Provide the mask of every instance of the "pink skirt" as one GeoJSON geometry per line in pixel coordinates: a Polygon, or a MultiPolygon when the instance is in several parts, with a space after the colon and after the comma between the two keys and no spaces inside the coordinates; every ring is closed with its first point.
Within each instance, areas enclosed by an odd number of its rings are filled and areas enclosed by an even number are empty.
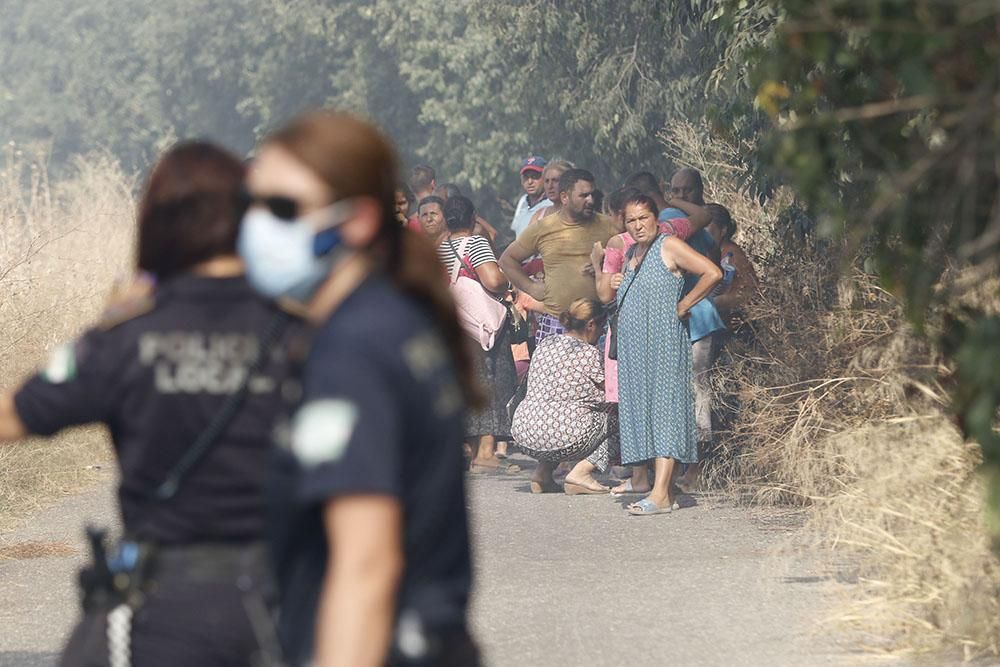
{"type": "Polygon", "coordinates": [[[618,360],[608,358],[608,353],[610,345],[610,334],[605,336],[604,355],[605,383],[605,401],[612,403],[619,403],[618,390],[618,360]]]}

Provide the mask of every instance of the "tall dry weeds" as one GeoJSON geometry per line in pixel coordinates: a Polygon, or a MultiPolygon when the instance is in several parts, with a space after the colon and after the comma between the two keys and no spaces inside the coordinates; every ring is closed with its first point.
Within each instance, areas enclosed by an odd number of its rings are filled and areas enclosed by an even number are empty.
{"type": "MultiPolygon", "coordinates": [[[[98,315],[115,279],[128,274],[132,254],[134,231],[133,179],[122,172],[116,161],[102,154],[76,160],[61,180],[51,183],[43,154],[27,152],[9,143],[0,156],[0,218],[4,227],[0,239],[0,321],[4,335],[0,350],[0,369],[4,389],[14,388],[27,374],[40,365],[55,346],[71,340],[98,315]]],[[[107,458],[103,433],[95,428],[75,430],[53,440],[33,440],[0,446],[0,527],[9,525],[55,495],[76,488],[88,475],[86,467],[107,458]]]]}
{"type": "MultiPolygon", "coordinates": [[[[747,326],[730,344],[714,380],[723,423],[717,455],[708,470],[709,479],[757,503],[792,503],[807,508],[816,545],[828,550],[844,584],[844,602],[837,617],[876,650],[918,652],[960,648],[966,657],[1000,654],[1000,561],[991,550],[984,522],[984,489],[975,469],[980,457],[978,446],[963,441],[947,412],[950,370],[936,351],[907,325],[899,305],[838,243],[816,241],[797,224],[791,193],[780,191],[765,206],[738,186],[746,181],[739,156],[753,146],[735,146],[690,124],[680,124],[661,136],[675,162],[697,168],[705,174],[707,198],[727,205],[740,226],[736,240],[745,248],[764,278],[761,292],[746,310],[747,326]]],[[[994,312],[1000,311],[1000,280],[994,275],[965,297],[994,312]]],[[[942,313],[934,313],[928,326],[942,326],[942,313]]]]}

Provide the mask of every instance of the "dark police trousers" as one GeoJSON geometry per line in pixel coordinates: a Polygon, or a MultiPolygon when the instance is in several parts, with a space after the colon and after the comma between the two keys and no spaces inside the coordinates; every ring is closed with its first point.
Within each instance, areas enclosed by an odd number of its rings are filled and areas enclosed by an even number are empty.
{"type": "MultiPolygon", "coordinates": [[[[263,548],[197,544],[185,547],[164,548],[157,553],[144,602],[134,612],[131,630],[131,666],[136,667],[249,667],[269,665],[264,657],[273,638],[267,607],[273,595],[263,548]]],[[[59,664],[63,667],[106,667],[109,663],[107,609],[86,612],[69,639],[59,664]]]]}

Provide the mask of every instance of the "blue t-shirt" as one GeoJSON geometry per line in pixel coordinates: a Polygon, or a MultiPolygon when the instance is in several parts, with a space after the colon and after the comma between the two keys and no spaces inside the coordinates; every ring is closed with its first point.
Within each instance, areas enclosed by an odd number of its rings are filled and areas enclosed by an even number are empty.
{"type": "MultiPolygon", "coordinates": [[[[690,317],[686,322],[691,342],[696,342],[717,331],[723,331],[726,327],[710,297],[705,297],[691,309],[690,317]]],[[[693,249],[718,264],[719,250],[718,246],[707,230],[701,229],[689,238],[687,242],[693,249]]],[[[698,282],[698,277],[691,274],[685,273],[685,282],[682,292],[682,298],[688,294],[698,282]]]]}
{"type": "Polygon", "coordinates": [[[282,591],[280,638],[293,665],[305,662],[311,654],[319,592],[326,565],[327,543],[322,520],[323,504],[338,496],[373,494],[395,497],[403,507],[403,553],[405,566],[397,601],[399,614],[430,630],[464,629],[466,608],[472,580],[464,487],[463,429],[464,401],[447,348],[424,309],[382,277],[372,277],[362,284],[315,333],[300,374],[301,384],[290,392],[300,394],[279,449],[273,493],[276,499],[272,521],[276,563],[282,591]]]}

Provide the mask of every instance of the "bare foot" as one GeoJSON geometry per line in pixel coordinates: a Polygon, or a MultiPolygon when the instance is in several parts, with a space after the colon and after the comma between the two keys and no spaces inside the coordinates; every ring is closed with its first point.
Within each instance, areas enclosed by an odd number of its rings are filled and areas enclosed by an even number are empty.
{"type": "Polygon", "coordinates": [[[562,491],[561,486],[553,479],[550,478],[546,480],[542,480],[532,479],[530,483],[530,489],[533,494],[554,493],[562,491]]]}
{"type": "Polygon", "coordinates": [[[470,470],[474,473],[502,471],[509,473],[515,473],[521,470],[520,466],[499,460],[495,457],[473,459],[470,464],[470,470]]]}
{"type": "Polygon", "coordinates": [[[591,476],[582,476],[577,478],[570,474],[565,479],[565,484],[580,486],[593,491],[598,491],[604,493],[610,492],[610,489],[599,482],[591,476]]]}

